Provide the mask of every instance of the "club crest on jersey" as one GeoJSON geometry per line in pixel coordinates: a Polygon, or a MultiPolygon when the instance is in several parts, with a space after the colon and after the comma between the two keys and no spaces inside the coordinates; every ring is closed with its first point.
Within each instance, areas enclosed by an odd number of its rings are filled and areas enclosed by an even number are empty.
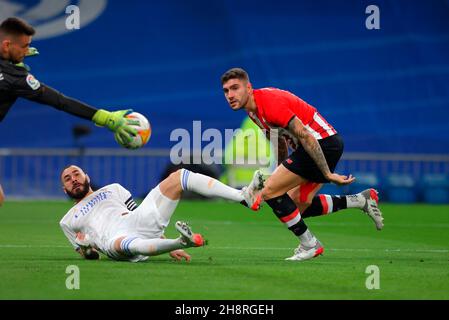
{"type": "Polygon", "coordinates": [[[78,207],[80,214],[76,213],[74,218],[78,218],[81,214],[83,216],[87,214],[98,204],[104,200],[109,199],[112,194],[112,192],[108,190],[104,191],[99,191],[99,193],[89,201],[81,207],[78,207]]]}
{"type": "Polygon", "coordinates": [[[40,82],[36,79],[35,79],[33,75],[29,74],[28,75],[26,78],[26,81],[29,86],[34,90],[35,90],[39,89],[40,85],[40,82]]]}

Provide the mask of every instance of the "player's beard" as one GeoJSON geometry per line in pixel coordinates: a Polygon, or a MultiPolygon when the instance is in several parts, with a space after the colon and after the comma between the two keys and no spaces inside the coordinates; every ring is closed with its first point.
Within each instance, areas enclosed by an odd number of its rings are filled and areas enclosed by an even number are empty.
{"type": "Polygon", "coordinates": [[[11,57],[9,60],[12,64],[18,64],[22,62],[24,60],[20,61],[17,59],[11,57]]]}
{"type": "Polygon", "coordinates": [[[66,190],[67,195],[71,198],[77,200],[83,199],[89,191],[90,187],[90,183],[87,178],[84,183],[79,187],[78,186],[79,190],[78,192],[70,191],[66,190]]]}
{"type": "MultiPolygon", "coordinates": [[[[242,109],[242,108],[246,109],[246,105],[247,106],[249,102],[250,96],[249,94],[246,94],[246,100],[242,103],[240,108],[238,109],[242,109]]],[[[242,102],[243,100],[244,96],[243,98],[242,96],[242,102]]]]}
{"type": "Polygon", "coordinates": [[[9,56],[9,61],[13,64],[17,64],[23,62],[25,57],[24,56],[20,58],[18,56],[14,56],[14,55],[10,53],[9,56]]]}
{"type": "MultiPolygon", "coordinates": [[[[238,108],[232,108],[232,104],[231,107],[233,111],[238,111],[245,108],[245,107],[248,103],[249,99],[249,95],[247,95],[246,98],[245,102],[240,104],[239,101],[241,100],[236,100],[239,105],[238,108]]],[[[242,101],[243,99],[245,97],[242,97],[242,101]]]]}

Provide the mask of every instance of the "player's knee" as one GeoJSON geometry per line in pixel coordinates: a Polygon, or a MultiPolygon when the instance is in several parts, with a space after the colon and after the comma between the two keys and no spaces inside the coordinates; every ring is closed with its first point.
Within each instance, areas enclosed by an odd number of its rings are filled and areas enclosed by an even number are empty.
{"type": "Polygon", "coordinates": [[[115,251],[119,253],[122,253],[121,244],[121,243],[126,237],[122,236],[124,237],[120,237],[115,240],[113,246],[115,251]]]}
{"type": "Polygon", "coordinates": [[[170,184],[172,188],[176,189],[177,191],[182,192],[181,181],[181,176],[183,169],[179,169],[169,175],[170,184]]]}
{"type": "Polygon", "coordinates": [[[160,192],[165,196],[169,198],[169,199],[176,200],[180,198],[182,193],[181,180],[181,170],[176,171],[172,173],[165,179],[159,184],[160,192]]]}
{"type": "Polygon", "coordinates": [[[173,172],[169,175],[169,179],[178,180],[179,182],[181,174],[182,170],[183,169],[179,169],[173,172]]]}

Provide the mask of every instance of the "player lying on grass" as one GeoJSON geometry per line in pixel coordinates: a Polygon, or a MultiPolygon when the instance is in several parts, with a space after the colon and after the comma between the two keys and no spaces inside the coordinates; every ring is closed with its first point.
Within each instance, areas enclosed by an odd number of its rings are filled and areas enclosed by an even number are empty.
{"type": "Polygon", "coordinates": [[[7,19],[0,24],[0,123],[4,118],[9,110],[19,97],[27,99],[56,108],[70,114],[84,119],[93,121],[98,126],[106,127],[115,133],[118,141],[122,145],[132,140],[132,136],[136,135],[136,130],[129,125],[134,122],[124,116],[133,111],[131,110],[122,110],[114,112],[110,112],[103,109],[99,110],[89,105],[64,95],[52,88],[40,82],[29,73],[29,67],[23,63],[24,58],[32,54],[36,55],[37,51],[30,53],[30,46],[32,37],[35,33],[34,28],[21,19],[13,17],[7,19]]]}
{"type": "Polygon", "coordinates": [[[152,256],[169,252],[172,257],[178,260],[190,260],[190,256],[181,249],[202,246],[206,243],[201,235],[193,232],[186,223],[178,221],[175,226],[180,235],[178,239],[165,239],[163,235],[177,206],[183,191],[192,191],[208,197],[218,197],[252,206],[255,199],[252,195],[257,194],[257,190],[252,189],[256,186],[251,185],[241,190],[234,189],[210,177],[183,169],[177,171],[171,174],[150,192],[138,207],[127,189],[118,184],[108,185],[95,191],[91,188],[89,176],[80,168],[74,165],[70,165],[61,172],[61,180],[64,192],[76,202],[59,223],[64,233],[77,252],[87,259],[99,259],[98,251],[115,260],[122,260],[135,262],[145,260],[152,256]]]}

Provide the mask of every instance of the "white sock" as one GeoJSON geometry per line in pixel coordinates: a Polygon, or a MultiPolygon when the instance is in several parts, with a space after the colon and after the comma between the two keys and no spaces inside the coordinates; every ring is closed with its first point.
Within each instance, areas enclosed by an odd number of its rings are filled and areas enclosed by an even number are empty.
{"type": "Polygon", "coordinates": [[[139,255],[152,256],[157,255],[168,252],[178,249],[185,248],[185,247],[181,242],[180,238],[176,239],[143,239],[135,237],[127,237],[121,241],[120,247],[123,252],[130,255],[139,255]]]}
{"type": "Polygon", "coordinates": [[[347,195],[346,198],[347,204],[347,208],[363,208],[365,205],[366,199],[360,194],[355,194],[353,195],[347,195]]]}
{"type": "Polygon", "coordinates": [[[299,236],[301,243],[308,247],[314,247],[317,241],[316,237],[307,229],[304,233],[299,236]]]}
{"type": "Polygon", "coordinates": [[[207,197],[218,197],[236,202],[240,202],[244,200],[241,191],[228,186],[213,178],[202,174],[196,173],[190,171],[185,169],[181,169],[181,185],[183,190],[187,190],[192,191],[207,197]]]}

